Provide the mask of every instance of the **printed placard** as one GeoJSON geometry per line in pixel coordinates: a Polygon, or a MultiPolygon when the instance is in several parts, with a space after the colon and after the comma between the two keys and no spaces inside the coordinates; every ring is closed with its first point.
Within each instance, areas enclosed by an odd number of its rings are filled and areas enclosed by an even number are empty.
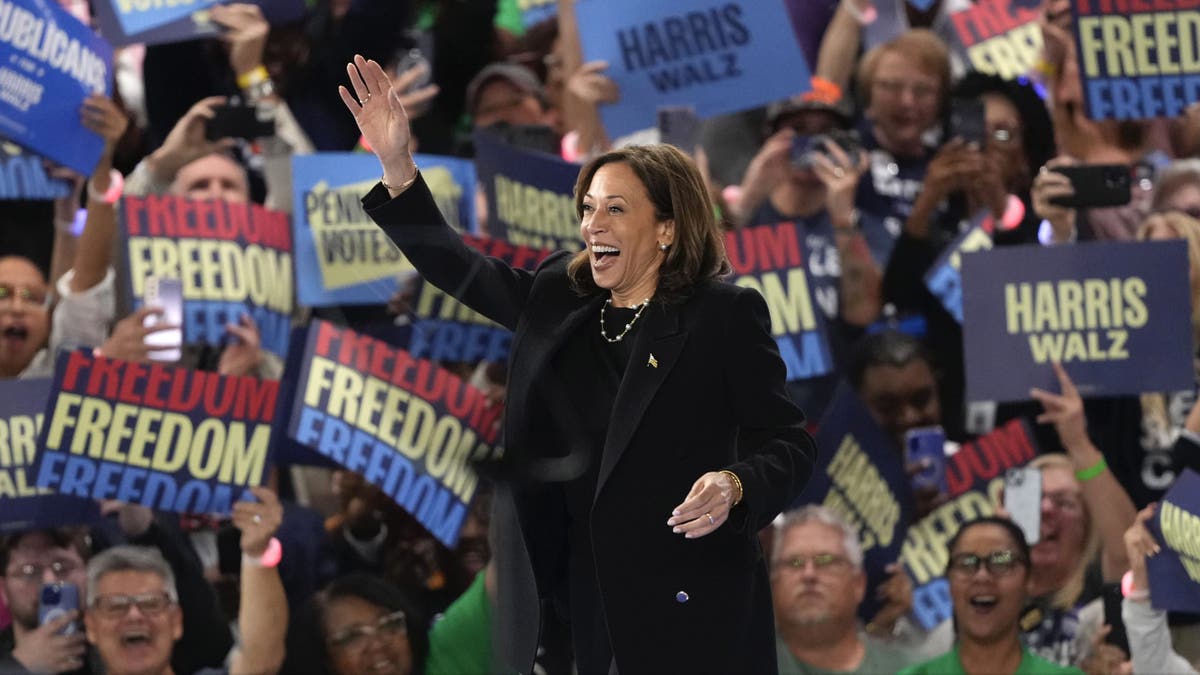
{"type": "Polygon", "coordinates": [[[47,170],[46,161],[40,157],[22,151],[19,146],[9,143],[2,143],[0,149],[0,200],[54,200],[68,196],[71,191],[71,187],[66,180],[51,177],[47,170]]]}
{"type": "Polygon", "coordinates": [[[1178,478],[1159,503],[1157,510],[1149,525],[1161,545],[1160,552],[1146,560],[1147,572],[1150,579],[1151,603],[1156,609],[1194,613],[1200,611],[1200,475],[1188,468],[1178,478]]]}
{"type": "MultiPolygon", "coordinates": [[[[1042,0],[980,0],[949,16],[972,70],[1010,80],[1027,75],[1033,68],[1042,54],[1043,40],[1038,20],[1041,13],[1042,0]]],[[[915,6],[914,0],[908,0],[915,6]]]]}
{"type": "MultiPolygon", "coordinates": [[[[440,362],[506,362],[508,357],[512,336],[510,331],[464,305],[429,282],[419,279],[414,284],[409,304],[416,319],[413,323],[409,349],[413,356],[440,362]]],[[[502,239],[463,235],[464,242],[488,256],[502,260],[513,268],[532,270],[554,251],[523,246],[515,246],[502,239]]]]}
{"type": "Polygon", "coordinates": [[[963,320],[962,307],[961,260],[963,253],[980,250],[987,250],[993,248],[993,242],[989,234],[982,227],[975,225],[955,239],[942,253],[926,274],[925,283],[933,295],[938,298],[949,313],[961,324],[963,320]]]}
{"type": "Polygon", "coordinates": [[[258,204],[241,204],[216,201],[192,201],[175,195],[154,195],[143,197],[123,197],[120,212],[120,232],[127,249],[129,288],[135,307],[142,306],[147,278],[155,276],[182,280],[184,301],[183,338],[186,343],[222,344],[228,341],[227,324],[238,323],[243,313],[250,315],[259,328],[262,347],[281,356],[286,354],[293,302],[292,232],[287,214],[268,210],[258,204]]]}
{"type": "Polygon", "coordinates": [[[38,439],[52,382],[49,378],[0,380],[0,534],[40,528],[87,523],[99,517],[99,509],[95,501],[59,495],[50,489],[37,487],[33,468],[38,452],[38,439]]]}
{"type": "MultiPolygon", "coordinates": [[[[850,387],[843,383],[839,387],[819,426],[815,439],[817,447],[822,449],[810,480],[796,504],[822,504],[858,526],[868,588],[875,588],[887,578],[886,567],[898,560],[905,533],[912,518],[913,498],[899,451],[879,427],[850,387]]],[[[868,622],[881,607],[880,599],[869,593],[860,605],[858,614],[868,622]]]]}
{"type": "Polygon", "coordinates": [[[475,165],[486,194],[488,210],[488,236],[506,239],[513,244],[572,251],[581,250],[580,220],[576,213],[573,195],[579,167],[552,155],[518,148],[504,143],[486,132],[478,132],[474,135],[476,151],[475,165]]]}
{"type": "Polygon", "coordinates": [[[607,73],[621,89],[620,102],[601,107],[601,115],[609,135],[619,137],[654,125],[657,108],[692,104],[701,118],[753,108],[806,91],[810,86],[810,71],[783,0],[676,0],[649,4],[643,0],[607,0],[580,4],[577,9],[582,45],[585,61],[604,60],[610,65],[607,73]]]}
{"type": "Polygon", "coordinates": [[[1079,69],[1087,114],[1093,119],[1134,119],[1182,116],[1190,104],[1200,99],[1200,61],[1195,48],[1200,39],[1200,6],[1189,0],[1072,0],[1079,69]]]}
{"type": "Polygon", "coordinates": [[[978,518],[993,515],[1007,470],[1024,465],[1036,457],[1037,451],[1032,432],[1023,420],[1013,420],[982,437],[962,445],[958,451],[946,459],[946,474],[949,499],[920,521],[910,526],[902,546],[902,561],[913,582],[913,616],[924,629],[929,630],[951,617],[954,611],[948,585],[944,577],[949,555],[947,545],[962,524],[978,518]]]}
{"type": "Polygon", "coordinates": [[[235,500],[254,499],[248,488],[263,484],[269,464],[271,425],[275,414],[278,382],[246,377],[236,377],[158,364],[144,364],[107,359],[82,350],[60,354],[39,443],[41,449],[34,468],[38,486],[55,488],[60,494],[98,500],[113,499],[161,510],[183,512],[230,513],[235,500]]]}
{"type": "Polygon", "coordinates": [[[479,482],[470,462],[491,457],[496,451],[502,407],[490,405],[483,393],[433,363],[371,337],[318,320],[309,327],[287,432],[290,439],[313,449],[347,469],[361,474],[411,514],[446,546],[454,547],[479,482]]]}
{"type": "Polygon", "coordinates": [[[85,175],[91,174],[103,151],[104,139],[82,125],[81,108],[84,100],[93,93],[111,94],[112,50],[110,45],[52,0],[0,0],[0,17],[4,18],[0,31],[0,136],[85,175]]]}
{"type": "Polygon", "coordinates": [[[521,12],[522,24],[527,28],[550,18],[557,16],[557,4],[558,0],[517,0],[518,7],[521,12]]]}
{"type": "MultiPolygon", "coordinates": [[[[145,44],[150,45],[218,37],[224,29],[211,19],[208,9],[214,5],[219,4],[221,0],[177,0],[164,4],[172,4],[175,16],[156,12],[152,5],[164,6],[162,0],[99,0],[93,3],[97,22],[102,35],[113,45],[145,44]]],[[[308,9],[307,0],[245,0],[260,7],[266,20],[273,25],[291,22],[303,18],[308,9]]]]}
{"type": "Polygon", "coordinates": [[[1027,401],[1032,386],[1057,392],[1058,384],[1051,363],[1061,362],[1083,396],[1108,396],[1185,390],[1192,387],[1192,339],[1189,270],[1185,241],[1083,243],[1066,246],[1012,246],[963,255],[964,344],[968,400],[1027,401]]]}
{"type": "Polygon", "coordinates": [[[805,258],[800,241],[802,234],[795,223],[785,222],[779,224],[750,227],[726,234],[726,250],[734,272],[732,283],[757,290],[765,299],[771,314],[771,330],[787,368],[788,381],[817,377],[833,371],[833,361],[823,317],[816,311],[805,266],[805,258]]]}
{"type": "MultiPolygon", "coordinates": [[[[297,273],[296,278],[299,303],[310,306],[385,304],[397,290],[399,280],[414,270],[383,231],[364,211],[361,200],[380,180],[379,161],[373,155],[358,153],[319,153],[293,157],[294,219],[297,273]]],[[[466,160],[430,155],[416,155],[415,160],[443,215],[454,228],[471,232],[477,231],[475,200],[476,181],[474,165],[466,160]]]]}

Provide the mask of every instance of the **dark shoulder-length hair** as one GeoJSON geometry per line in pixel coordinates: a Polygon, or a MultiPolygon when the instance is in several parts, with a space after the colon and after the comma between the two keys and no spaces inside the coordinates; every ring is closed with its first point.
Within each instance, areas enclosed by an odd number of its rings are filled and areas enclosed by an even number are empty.
{"type": "MultiPolygon", "coordinates": [[[[663,301],[676,301],[685,297],[700,283],[729,273],[731,269],[726,254],[723,232],[719,226],[705,181],[693,161],[674,146],[663,144],[622,147],[597,157],[582,168],[576,184],[574,194],[577,217],[582,219],[584,198],[597,171],[606,164],[623,163],[629,166],[645,187],[654,207],[656,221],[674,220],[674,239],[659,270],[656,299],[663,301]]],[[[600,291],[592,276],[588,251],[584,249],[568,263],[568,273],[573,287],[582,295],[591,295],[600,291]]]]}

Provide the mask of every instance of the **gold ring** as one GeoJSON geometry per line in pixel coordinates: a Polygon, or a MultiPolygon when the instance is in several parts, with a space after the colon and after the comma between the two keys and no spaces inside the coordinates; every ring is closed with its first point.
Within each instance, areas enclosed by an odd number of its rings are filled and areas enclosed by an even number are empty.
{"type": "Polygon", "coordinates": [[[712,513],[705,513],[705,516],[707,516],[710,522],[710,525],[715,524],[715,521],[711,514],[712,513]]]}

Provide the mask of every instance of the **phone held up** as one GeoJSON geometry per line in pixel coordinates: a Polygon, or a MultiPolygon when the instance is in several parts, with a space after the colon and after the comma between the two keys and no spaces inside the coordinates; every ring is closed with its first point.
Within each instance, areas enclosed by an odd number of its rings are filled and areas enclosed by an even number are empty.
{"type": "MultiPolygon", "coordinates": [[[[65,615],[69,612],[79,610],[79,594],[78,587],[71,583],[56,582],[43,584],[39,597],[38,621],[41,626],[65,615]]],[[[76,633],[80,628],[77,621],[72,621],[59,632],[63,635],[70,635],[76,633]]]]}
{"type": "Polygon", "coordinates": [[[145,282],[144,304],[148,307],[161,309],[161,314],[152,314],[145,317],[144,325],[147,329],[159,326],[171,326],[148,334],[144,338],[145,345],[154,349],[147,355],[150,359],[162,362],[177,362],[181,359],[183,327],[183,297],[182,282],[177,279],[151,276],[145,282]]]}
{"type": "Polygon", "coordinates": [[[1007,470],[1004,481],[1004,507],[1011,519],[1025,534],[1026,541],[1031,547],[1040,541],[1040,524],[1042,493],[1042,475],[1039,469],[1028,467],[1020,467],[1007,470]]]}

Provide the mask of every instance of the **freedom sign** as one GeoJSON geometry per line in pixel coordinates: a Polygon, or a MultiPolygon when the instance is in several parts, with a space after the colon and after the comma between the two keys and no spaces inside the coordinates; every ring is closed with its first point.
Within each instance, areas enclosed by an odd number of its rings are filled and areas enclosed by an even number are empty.
{"type": "MultiPolygon", "coordinates": [[[[294,225],[298,299],[301,304],[311,306],[383,304],[397,291],[400,277],[413,272],[413,268],[386,234],[364,211],[361,200],[380,180],[379,162],[373,155],[358,153],[319,153],[293,157],[294,225]]],[[[475,232],[478,228],[474,200],[476,185],[474,164],[457,158],[418,154],[414,158],[442,213],[450,225],[461,231],[475,232]]]]}
{"type": "Polygon", "coordinates": [[[36,476],[32,470],[38,454],[38,437],[51,387],[50,378],[0,380],[0,534],[32,529],[86,523],[99,518],[98,505],[91,500],[62,496],[49,489],[36,487],[36,476]]]}
{"type": "MultiPolygon", "coordinates": [[[[886,566],[897,561],[908,525],[912,518],[913,500],[900,452],[879,427],[850,387],[842,383],[835,394],[834,399],[818,427],[815,442],[820,452],[810,480],[796,504],[822,504],[858,527],[869,588],[874,588],[887,579],[886,566]]],[[[869,594],[859,606],[859,615],[869,621],[882,606],[875,594],[869,594]]]]}
{"type": "Polygon", "coordinates": [[[1055,247],[1014,246],[963,255],[964,346],[968,400],[1027,401],[1031,386],[1056,391],[1058,386],[1051,364],[1061,362],[1083,397],[1184,390],[1192,387],[1192,341],[1189,269],[1185,241],[1083,243],[1055,247]]]}
{"type": "Polygon", "coordinates": [[[1041,13],[1042,0],[979,0],[949,17],[972,70],[1010,80],[1027,75],[1041,57],[1043,41],[1038,19],[1041,13]]]}
{"type": "Polygon", "coordinates": [[[227,341],[226,325],[239,323],[241,314],[248,314],[259,328],[262,347],[281,356],[286,355],[293,302],[293,281],[291,229],[287,214],[268,210],[260,205],[209,201],[192,201],[175,195],[153,195],[142,197],[125,196],[121,202],[119,230],[127,250],[129,290],[136,309],[143,303],[148,277],[181,279],[183,291],[183,342],[220,345],[227,341]]]}
{"type": "Polygon", "coordinates": [[[1151,603],[1155,609],[1195,613],[1200,610],[1200,475],[1188,468],[1178,478],[1161,500],[1154,517],[1149,522],[1150,529],[1160,543],[1160,552],[1146,560],[1147,572],[1150,579],[1151,603]]]}
{"type": "Polygon", "coordinates": [[[1192,0],[1072,0],[1078,59],[1086,111],[1091,119],[1135,119],[1183,116],[1188,105],[1200,99],[1200,54],[1196,51],[1200,38],[1200,4],[1192,0]]]}
{"type": "MultiPolygon", "coordinates": [[[[513,337],[510,331],[464,305],[445,292],[425,280],[417,280],[409,304],[415,317],[408,349],[416,357],[442,362],[506,362],[513,337]]],[[[539,249],[526,246],[515,246],[502,239],[480,237],[463,234],[463,242],[487,256],[497,258],[514,268],[532,270],[554,251],[548,249],[539,249]]]]}
{"type": "Polygon", "coordinates": [[[82,125],[80,112],[84,100],[93,93],[110,94],[112,48],[53,0],[0,0],[0,136],[86,176],[92,173],[103,151],[104,139],[82,125]]]}
{"type": "Polygon", "coordinates": [[[111,499],[171,512],[231,513],[233,502],[252,498],[249,488],[263,484],[269,462],[271,427],[275,412],[279,382],[247,377],[237,377],[158,364],[145,364],[108,359],[81,350],[58,355],[53,386],[39,440],[40,451],[33,470],[39,487],[56,489],[60,494],[96,500],[111,499]]]}
{"type": "Polygon", "coordinates": [[[600,107],[602,119],[609,134],[616,138],[654,125],[658,108],[690,104],[702,118],[749,109],[804,92],[810,87],[810,70],[795,33],[784,0],[678,0],[650,3],[640,0],[609,0],[580,3],[576,9],[579,25],[588,27],[580,34],[585,61],[604,60],[610,65],[607,73],[621,89],[620,102],[600,107]]]}
{"type": "Polygon", "coordinates": [[[474,136],[476,151],[475,163],[479,178],[485,190],[489,215],[488,234],[493,237],[506,239],[512,244],[560,250],[577,251],[581,249],[580,220],[576,214],[573,193],[580,167],[548,154],[519,148],[506,144],[485,131],[477,131],[474,136]]]}
{"type": "Polygon", "coordinates": [[[947,501],[909,528],[901,549],[901,558],[907,572],[913,580],[913,616],[924,629],[929,630],[951,617],[954,611],[948,584],[944,577],[949,554],[947,544],[963,524],[981,517],[993,515],[1007,469],[1025,465],[1038,455],[1031,431],[1024,420],[1013,420],[982,437],[964,444],[946,462],[947,501]]]}
{"type": "Polygon", "coordinates": [[[481,392],[435,364],[376,339],[323,321],[314,321],[308,331],[287,428],[288,439],[315,450],[345,468],[363,475],[415,518],[447,547],[454,547],[479,482],[470,462],[493,456],[499,439],[501,406],[490,404],[481,392]]]}
{"type": "Polygon", "coordinates": [[[787,368],[788,381],[817,377],[833,371],[833,359],[821,313],[814,310],[813,297],[805,268],[806,257],[801,248],[801,233],[796,223],[784,222],[778,224],[757,226],[726,233],[726,250],[734,272],[732,282],[739,286],[756,289],[765,299],[771,315],[771,331],[787,368]]]}

